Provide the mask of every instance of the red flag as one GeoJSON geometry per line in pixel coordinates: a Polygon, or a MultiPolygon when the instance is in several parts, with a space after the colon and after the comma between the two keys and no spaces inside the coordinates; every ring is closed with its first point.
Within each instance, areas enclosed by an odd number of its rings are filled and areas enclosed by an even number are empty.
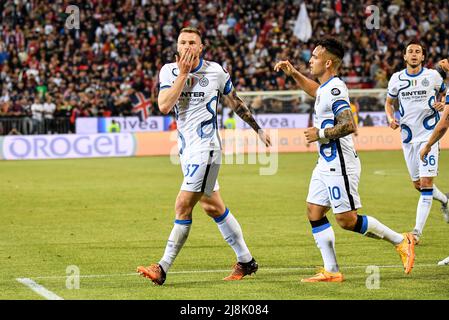
{"type": "Polygon", "coordinates": [[[335,11],[338,16],[341,16],[342,14],[342,5],[341,0],[336,0],[335,3],[335,11]]]}

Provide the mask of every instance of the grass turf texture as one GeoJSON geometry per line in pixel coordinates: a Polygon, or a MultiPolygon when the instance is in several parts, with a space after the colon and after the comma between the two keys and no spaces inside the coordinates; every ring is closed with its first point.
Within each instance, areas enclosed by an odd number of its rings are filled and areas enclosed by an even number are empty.
{"type": "MultiPolygon", "coordinates": [[[[235,260],[234,252],[223,240],[214,221],[205,215],[199,207],[195,208],[190,236],[171,270],[163,287],[155,287],[149,281],[134,274],[136,267],[158,261],[162,255],[174,218],[174,203],[182,178],[179,166],[172,165],[167,157],[0,162],[0,299],[43,299],[18,281],[15,278],[30,278],[65,299],[449,299],[449,268],[435,265],[438,261],[449,255],[449,224],[445,223],[439,210],[440,204],[434,201],[421,243],[416,249],[416,265],[411,275],[405,275],[398,254],[388,242],[368,238],[339,228],[331,211],[328,216],[335,229],[338,261],[347,280],[342,284],[329,283],[313,284],[299,283],[300,279],[313,274],[322,261],[311,234],[311,228],[305,214],[305,202],[310,176],[316,160],[316,154],[279,154],[279,167],[276,176],[259,176],[259,165],[224,165],[220,170],[219,181],[223,198],[242,226],[246,242],[261,267],[256,275],[237,282],[225,282],[220,279],[228,275],[235,260]],[[66,268],[70,265],[77,265],[81,271],[80,290],[66,289],[66,268]],[[366,286],[368,265],[380,265],[380,289],[370,291],[366,286]],[[212,271],[199,273],[183,273],[194,270],[212,271]]],[[[369,214],[399,232],[410,231],[414,226],[416,207],[419,195],[412,187],[402,154],[398,152],[361,152],[362,174],[359,190],[363,206],[360,214],[369,214]]],[[[449,191],[449,151],[441,151],[440,174],[435,182],[443,192],[449,191]]]]}

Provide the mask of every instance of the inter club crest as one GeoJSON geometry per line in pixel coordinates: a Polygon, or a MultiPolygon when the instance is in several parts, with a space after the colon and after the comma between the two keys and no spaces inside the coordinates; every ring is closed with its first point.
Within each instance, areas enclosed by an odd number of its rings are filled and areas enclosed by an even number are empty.
{"type": "Polygon", "coordinates": [[[427,87],[431,84],[430,83],[428,79],[426,78],[424,78],[421,83],[423,85],[421,86],[427,87]]]}
{"type": "Polygon", "coordinates": [[[201,87],[205,87],[209,84],[209,80],[204,76],[199,80],[199,83],[201,87]]]}

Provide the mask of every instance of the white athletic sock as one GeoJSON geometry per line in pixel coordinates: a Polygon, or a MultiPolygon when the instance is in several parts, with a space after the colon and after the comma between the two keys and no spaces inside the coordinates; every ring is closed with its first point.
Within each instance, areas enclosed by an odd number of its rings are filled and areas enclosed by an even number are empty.
{"type": "Polygon", "coordinates": [[[175,220],[174,226],[168,239],[164,254],[162,258],[159,263],[165,272],[167,273],[169,269],[172,265],[179,252],[183,246],[187,238],[192,224],[192,220],[175,220]]]}
{"type": "Polygon", "coordinates": [[[433,186],[433,199],[437,200],[443,204],[447,204],[448,203],[448,199],[446,195],[438,189],[436,185],[434,183],[433,186]]]}
{"type": "Polygon", "coordinates": [[[368,237],[385,240],[395,245],[399,244],[403,241],[404,237],[383,224],[375,218],[370,216],[364,216],[358,215],[357,218],[358,218],[356,227],[355,227],[354,231],[358,232],[368,237]]]}
{"type": "Polygon", "coordinates": [[[425,224],[431,209],[433,197],[433,192],[432,188],[427,188],[429,189],[422,189],[421,191],[421,195],[418,204],[417,209],[416,220],[416,224],[414,230],[418,231],[418,237],[422,234],[425,224]]]}
{"type": "Polygon", "coordinates": [[[329,272],[338,272],[339,268],[336,257],[335,244],[335,235],[332,227],[326,217],[318,221],[312,223],[312,232],[317,246],[321,253],[324,264],[325,270],[329,272]]]}
{"type": "Polygon", "coordinates": [[[245,242],[243,237],[243,233],[241,227],[236,219],[229,210],[227,207],[225,213],[219,217],[214,219],[223,237],[227,243],[231,246],[235,253],[237,257],[238,262],[245,263],[252,261],[252,256],[245,242]]]}

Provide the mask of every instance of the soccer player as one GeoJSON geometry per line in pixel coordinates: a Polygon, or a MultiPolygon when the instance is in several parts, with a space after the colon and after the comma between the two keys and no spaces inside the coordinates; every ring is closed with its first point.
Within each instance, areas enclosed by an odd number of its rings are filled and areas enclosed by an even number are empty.
{"type": "Polygon", "coordinates": [[[362,207],[358,191],[361,168],[360,161],[354,148],[351,134],[356,130],[350,106],[348,91],[346,85],[337,75],[344,55],[344,49],[341,43],[331,38],[327,38],[318,42],[309,61],[311,74],[319,80],[319,84],[303,75],[291,65],[290,61],[280,61],[275,66],[275,72],[280,70],[293,77],[301,89],[316,99],[314,109],[314,127],[306,128],[305,135],[308,143],[317,141],[319,157],[317,165],[312,173],[307,200],[307,213],[312,229],[312,234],[324,260],[324,267],[315,275],[301,282],[342,282],[344,278],[338,267],[335,249],[335,235],[333,229],[326,216],[331,206],[336,218],[337,223],[344,229],[356,232],[372,238],[383,239],[393,244],[400,255],[406,275],[412,271],[415,259],[413,237],[411,233],[400,234],[392,230],[373,217],[358,214],[358,209],[362,207]]]}
{"type": "Polygon", "coordinates": [[[214,219],[225,240],[233,249],[237,257],[237,261],[230,275],[223,280],[238,280],[257,271],[259,267],[245,243],[241,227],[231,211],[226,207],[220,195],[217,178],[221,162],[221,141],[219,136],[217,120],[217,108],[220,96],[224,95],[226,104],[258,133],[259,137],[267,147],[271,145],[270,139],[256,122],[247,106],[237,94],[232,84],[229,73],[217,63],[201,58],[203,46],[200,32],[194,28],[183,28],[180,33],[177,42],[177,50],[176,63],[165,64],[160,70],[160,90],[158,98],[159,107],[162,113],[167,114],[174,108],[179,133],[178,144],[184,179],[175,204],[176,218],[163,255],[159,263],[146,267],[140,266],[136,271],[157,285],[165,283],[166,275],[187,239],[192,223],[192,209],[199,202],[205,212],[214,219]]]}
{"type": "MultiPolygon", "coordinates": [[[[428,141],[425,145],[420,152],[420,157],[421,161],[426,162],[424,161],[429,161],[428,155],[432,150],[433,145],[439,141],[445,134],[449,127],[449,90],[446,95],[445,105],[444,107],[444,111],[441,118],[434,129],[428,141]]],[[[448,58],[440,62],[440,64],[443,69],[443,74],[449,71],[449,65],[448,58]]],[[[449,224],[449,210],[443,211],[445,220],[449,224]]],[[[440,104],[443,102],[437,102],[440,104]]]]}
{"type": "Polygon", "coordinates": [[[421,194],[417,207],[415,227],[412,232],[414,236],[416,244],[418,244],[432,205],[432,199],[438,200],[441,204],[441,210],[445,216],[449,215],[448,200],[449,194],[445,194],[439,190],[433,181],[438,172],[439,145],[435,144],[430,151],[425,161],[420,161],[419,152],[431,135],[439,119],[439,113],[444,107],[444,103],[439,103],[444,96],[445,86],[442,76],[436,70],[424,68],[423,63],[426,56],[425,47],[417,41],[412,41],[405,47],[404,58],[407,68],[393,74],[388,85],[388,93],[385,105],[385,110],[390,127],[395,130],[400,127],[405,161],[414,186],[421,194]],[[400,120],[394,118],[394,103],[398,100],[400,120]]]}

